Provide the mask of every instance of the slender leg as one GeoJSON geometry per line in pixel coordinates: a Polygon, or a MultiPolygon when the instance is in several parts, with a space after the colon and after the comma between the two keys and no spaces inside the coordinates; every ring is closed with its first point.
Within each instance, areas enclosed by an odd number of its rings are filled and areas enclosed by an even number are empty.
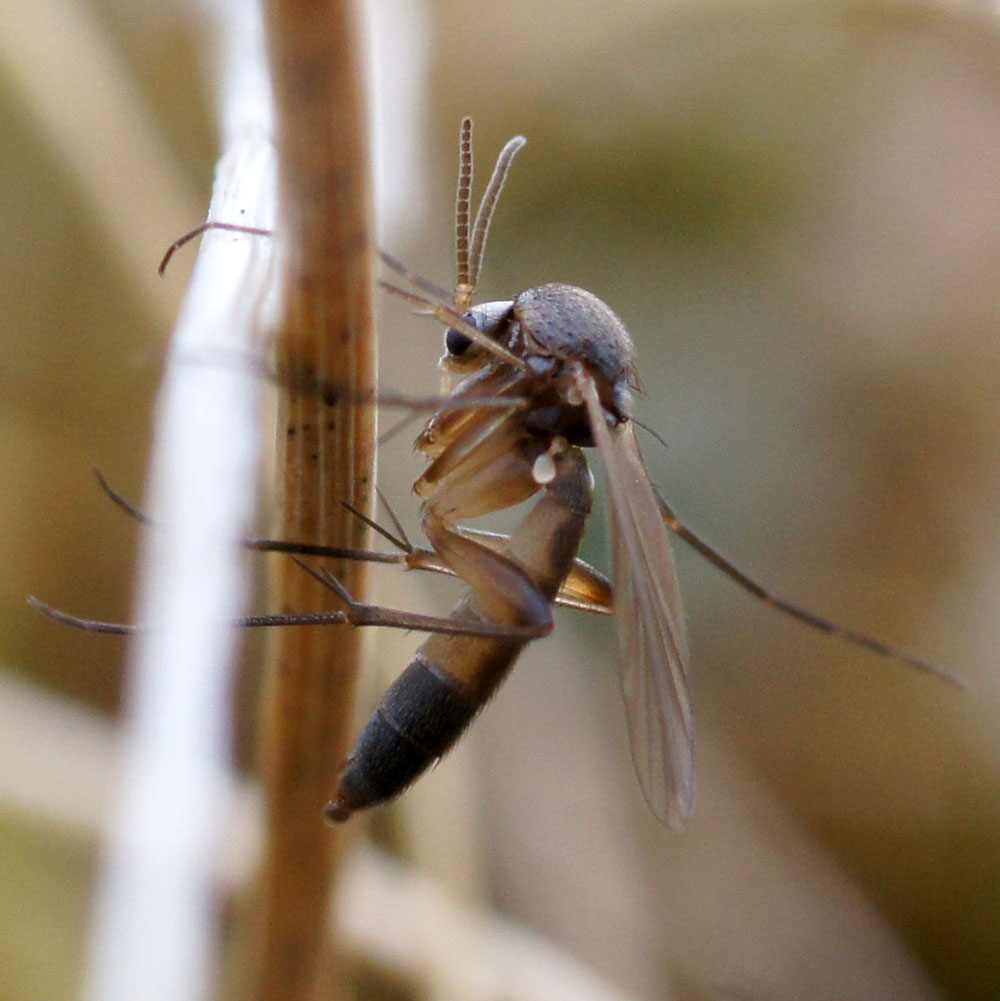
{"type": "MultiPolygon", "coordinates": [[[[478,621],[459,622],[450,617],[433,616],[349,600],[348,609],[333,611],[244,616],[227,623],[235,628],[347,625],[354,627],[374,626],[457,636],[472,636],[523,643],[547,635],[551,627],[545,623],[524,626],[478,621]]],[[[62,624],[85,631],[105,634],[131,636],[148,630],[143,624],[109,622],[76,616],[49,605],[30,595],[26,602],[40,613],[62,624]]],[[[320,577],[325,586],[331,586],[330,580],[320,577]]]]}
{"type": "Polygon", "coordinates": [[[867,634],[847,628],[788,601],[756,582],[683,524],[663,498],[657,495],[662,518],[666,526],[710,563],[728,576],[758,601],[785,613],[813,628],[879,655],[936,676],[957,687],[966,688],[967,684],[962,679],[943,668],[897,647],[885,643],[867,634]]]}
{"type": "MultiPolygon", "coordinates": [[[[397,553],[328,546],[292,541],[260,539],[244,539],[240,544],[249,550],[336,559],[352,559],[372,562],[403,565],[408,569],[417,569],[454,576],[454,571],[442,562],[432,550],[415,547],[399,533],[392,535],[376,522],[357,512],[353,512],[397,548],[397,553]]],[[[606,576],[586,562],[577,558],[556,599],[557,604],[581,611],[607,615],[613,612],[613,600],[610,583],[606,576]]],[[[143,525],[153,526],[151,519],[127,500],[111,486],[100,471],[95,469],[95,475],[102,490],[120,509],[143,525]]],[[[477,540],[497,552],[503,552],[510,540],[508,535],[456,525],[455,531],[477,540]]]]}
{"type": "Polygon", "coordinates": [[[270,230],[230,223],[214,221],[209,221],[195,228],[173,242],[164,255],[158,268],[158,273],[163,276],[170,261],[175,252],[192,240],[211,230],[221,230],[259,236],[270,236],[274,233],[270,230]]]}

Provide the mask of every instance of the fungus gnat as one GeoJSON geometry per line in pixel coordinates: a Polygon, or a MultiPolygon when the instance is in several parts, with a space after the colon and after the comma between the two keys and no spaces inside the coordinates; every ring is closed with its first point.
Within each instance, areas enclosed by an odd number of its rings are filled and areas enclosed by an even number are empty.
{"type": "MultiPolygon", "coordinates": [[[[422,500],[422,527],[430,549],[415,549],[403,541],[400,554],[382,554],[283,542],[251,541],[251,548],[309,555],[381,560],[454,574],[468,585],[468,593],[444,620],[357,603],[327,574],[310,570],[344,598],[344,612],[247,617],[240,624],[253,626],[340,623],[416,628],[430,634],[378,705],[347,760],[327,816],[335,822],[393,798],[450,749],[508,673],[525,645],[551,631],[553,603],[614,615],[633,760],[646,801],[657,818],[678,829],[689,818],[694,806],[693,720],[687,681],[688,651],[681,596],[667,532],[671,530],[758,599],[808,624],[878,654],[961,685],[958,679],[930,663],[787,602],[753,581],[686,528],[652,487],[634,434],[632,400],[638,366],[630,336],[616,313],[590,292],[568,284],[548,283],[525,290],[510,300],[472,304],[494,207],[523,138],[512,139],[502,150],[473,222],[470,218],[472,121],[462,121],[456,231],[458,274],[452,297],[384,253],[381,259],[419,294],[388,286],[446,325],[441,365],[452,388],[415,442],[429,462],[413,489],[422,500]],[[594,447],[605,470],[613,561],[613,584],[576,557],[593,500],[593,480],[583,451],[594,447]],[[469,528],[464,522],[514,506],[542,494],[510,537],[469,528]]],[[[35,602],[43,611],[73,625],[99,631],[126,633],[138,628],[75,618],[35,602]]],[[[213,223],[176,242],[164,261],[184,242],[213,223]]]]}

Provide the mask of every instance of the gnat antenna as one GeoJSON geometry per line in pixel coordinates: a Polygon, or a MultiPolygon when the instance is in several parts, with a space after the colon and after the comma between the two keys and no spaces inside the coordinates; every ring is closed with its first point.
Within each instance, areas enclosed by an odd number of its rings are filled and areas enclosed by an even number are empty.
{"type": "Polygon", "coordinates": [[[471,118],[465,117],[462,121],[460,131],[460,154],[458,183],[456,197],[456,229],[457,283],[455,291],[455,304],[462,303],[463,311],[471,299],[474,292],[475,283],[469,281],[469,222],[471,187],[473,178],[472,133],[473,124],[471,118]]]}
{"type": "Polygon", "coordinates": [[[508,141],[500,152],[493,172],[479,205],[472,231],[471,246],[469,240],[469,210],[473,170],[472,143],[472,120],[466,116],[462,122],[460,134],[460,159],[456,206],[457,283],[455,293],[455,311],[463,314],[470,305],[477,285],[485,243],[497,201],[504,186],[514,158],[527,141],[523,136],[517,136],[508,141]]]}

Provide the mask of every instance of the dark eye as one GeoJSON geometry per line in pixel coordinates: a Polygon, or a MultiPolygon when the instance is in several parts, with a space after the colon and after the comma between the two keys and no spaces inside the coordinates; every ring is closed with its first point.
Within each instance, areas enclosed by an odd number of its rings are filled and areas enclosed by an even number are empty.
{"type": "Polygon", "coordinates": [[[463,355],[469,348],[472,344],[471,338],[455,328],[450,328],[446,331],[445,338],[445,348],[450,355],[456,357],[463,355]]]}
{"type": "MultiPolygon", "coordinates": [[[[460,330],[456,328],[450,328],[446,331],[444,340],[446,351],[453,357],[460,357],[466,353],[473,343],[472,339],[460,330]]],[[[463,319],[477,330],[482,331],[484,326],[484,319],[480,314],[479,309],[471,309],[463,314],[463,319]]]]}

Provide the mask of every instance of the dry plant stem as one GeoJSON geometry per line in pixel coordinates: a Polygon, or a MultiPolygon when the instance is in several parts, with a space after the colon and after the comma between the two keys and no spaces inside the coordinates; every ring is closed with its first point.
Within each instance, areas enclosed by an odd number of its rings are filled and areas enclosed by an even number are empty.
{"type": "MultiPolygon", "coordinates": [[[[295,390],[311,383],[345,386],[344,400],[355,400],[374,388],[375,364],[372,324],[372,263],[364,75],[357,12],[351,2],[274,0],[265,6],[276,112],[275,136],[279,162],[279,237],[285,254],[284,305],[275,343],[278,372],[289,376],[279,424],[280,536],[354,548],[365,545],[367,528],[342,502],[370,512],[374,457],[374,408],[328,403],[314,393],[295,390]]],[[[258,897],[257,998],[289,1001],[330,995],[333,983],[325,928],[341,837],[322,823],[322,811],[348,749],[352,728],[354,681],[363,634],[347,626],[276,631],[263,713],[263,773],[266,801],[266,842],[258,897]]],[[[282,561],[276,583],[280,608],[318,608],[330,600],[327,592],[290,562],[282,561]]],[[[366,568],[356,562],[333,567],[350,592],[363,599],[366,568]]]]}

